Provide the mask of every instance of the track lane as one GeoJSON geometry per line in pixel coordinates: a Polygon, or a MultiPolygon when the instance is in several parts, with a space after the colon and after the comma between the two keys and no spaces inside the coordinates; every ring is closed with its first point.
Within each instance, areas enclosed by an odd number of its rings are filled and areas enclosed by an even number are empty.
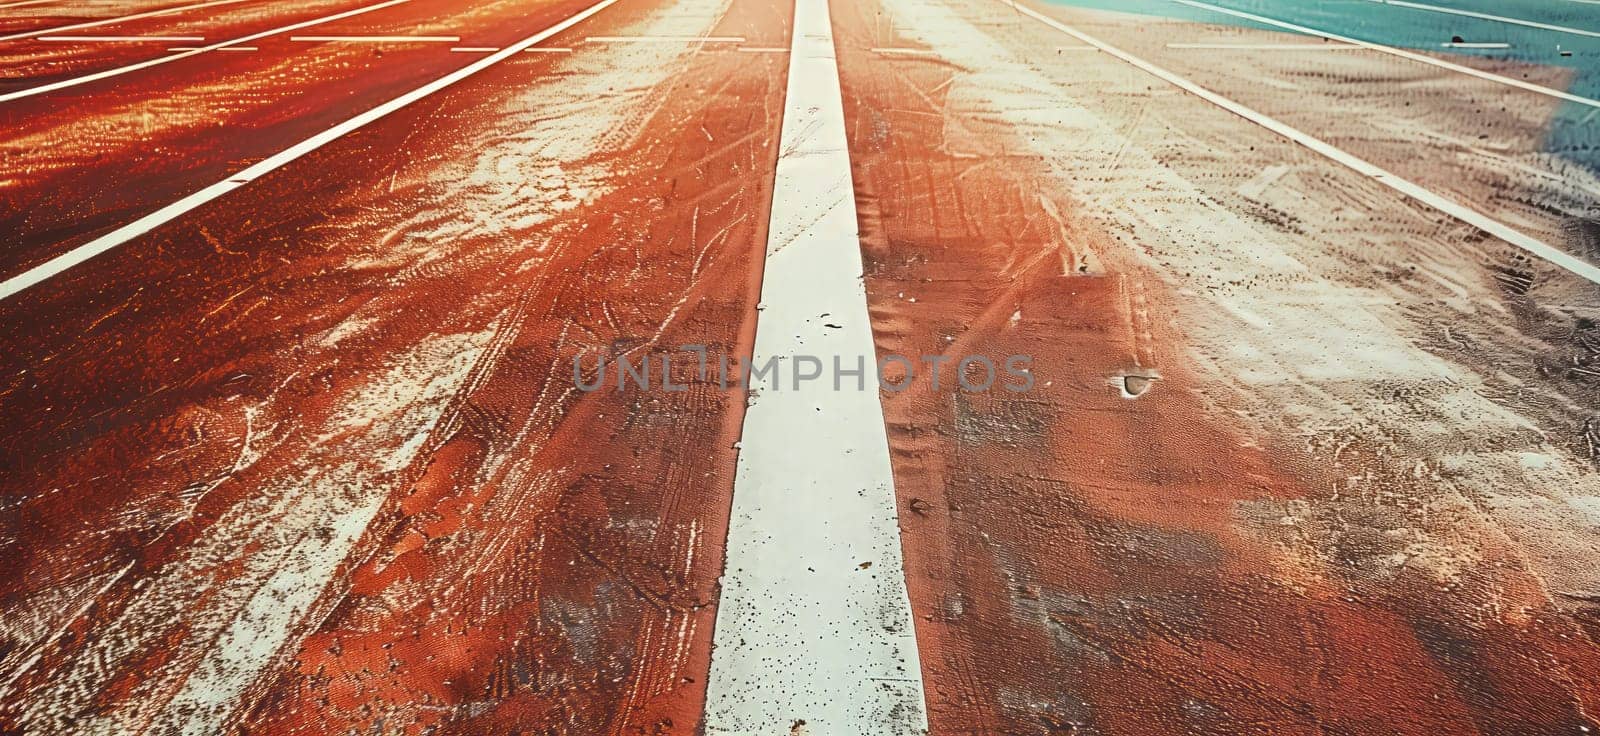
{"type": "Polygon", "coordinates": [[[578,44],[585,35],[645,35],[639,27],[733,35],[780,45],[785,21],[749,4],[719,16],[626,1],[564,40],[573,54],[527,54],[336,142],[218,202],[98,261],[5,305],[7,324],[32,324],[27,360],[13,365],[0,399],[8,413],[55,428],[34,439],[25,430],[5,437],[6,457],[31,457],[28,467],[6,467],[7,489],[56,485],[66,492],[27,495],[19,513],[42,524],[18,544],[6,600],[27,602],[9,620],[31,619],[59,597],[96,601],[7,698],[8,722],[57,723],[89,691],[133,721],[160,725],[187,696],[164,683],[158,696],[126,691],[126,677],[171,684],[183,669],[195,685],[228,675],[211,692],[235,692],[245,681],[223,646],[208,649],[192,639],[217,631],[225,645],[243,633],[214,615],[253,607],[247,581],[272,580],[256,560],[283,553],[278,569],[308,570],[312,548],[245,523],[255,517],[295,533],[381,497],[369,534],[354,540],[340,530],[335,545],[355,545],[328,592],[306,606],[290,642],[241,697],[256,706],[249,717],[202,705],[199,723],[231,723],[241,716],[279,733],[322,733],[381,719],[413,730],[446,721],[499,729],[693,724],[699,713],[741,397],[709,389],[665,396],[563,392],[572,354],[699,341],[737,353],[747,342],[777,124],[785,57],[661,44],[578,44]],[[131,352],[107,355],[78,338],[113,333],[131,352]],[[369,656],[405,662],[389,681],[370,678],[369,656]],[[236,564],[206,569],[206,552],[228,538],[236,564]],[[87,658],[116,662],[111,680],[84,679],[87,658]],[[54,546],[46,540],[83,522],[101,530],[54,546]],[[189,590],[211,590],[207,603],[172,612],[158,604],[191,600],[189,590]],[[94,594],[126,558],[137,562],[128,578],[94,594]],[[354,155],[372,162],[359,178],[337,164],[354,155]],[[342,476],[345,461],[370,462],[381,472],[342,476]],[[193,346],[178,363],[139,357],[193,346]],[[76,638],[89,627],[101,633],[94,656],[76,638]],[[330,680],[330,702],[305,687],[330,680]],[[396,615],[374,630],[375,605],[396,615]],[[618,447],[633,448],[627,468],[615,464],[618,447]],[[428,401],[460,380],[456,398],[428,401]],[[340,477],[354,483],[345,494],[326,483],[340,477]],[[407,163],[402,149],[436,152],[407,163]],[[169,617],[194,633],[165,629],[169,617]],[[634,171],[663,172],[642,183],[634,171]],[[483,710],[484,692],[502,704],[483,710]]]}
{"type": "MultiPolygon", "coordinates": [[[[1577,511],[1600,487],[1580,434],[1597,386],[1545,363],[1600,305],[1592,284],[1401,201],[1380,185],[1194,96],[1167,92],[1146,73],[1106,53],[1063,55],[1049,28],[991,2],[895,0],[836,12],[867,259],[866,277],[881,354],[1033,354],[1040,388],[1019,398],[917,388],[885,402],[934,733],[1496,733],[1512,724],[1531,733],[1593,729],[1599,664],[1592,610],[1558,593],[1594,585],[1593,515],[1577,511]],[[1494,275],[1511,264],[1530,269],[1533,289],[1521,294],[1494,275]],[[1522,469],[1516,457],[1540,458],[1542,470],[1522,469]]],[[[1087,13],[1099,38],[1107,26],[1152,45],[1173,35],[1143,18],[1087,13]]]]}

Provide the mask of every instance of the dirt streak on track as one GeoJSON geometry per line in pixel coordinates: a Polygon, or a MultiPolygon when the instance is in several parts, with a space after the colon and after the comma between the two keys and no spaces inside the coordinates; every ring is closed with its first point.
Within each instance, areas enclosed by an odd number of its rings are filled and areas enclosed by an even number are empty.
{"type": "MultiPolygon", "coordinates": [[[[977,65],[986,25],[961,25],[945,39],[966,44],[961,62],[906,55],[873,54],[869,48],[915,44],[892,31],[934,21],[933,0],[907,12],[883,12],[885,3],[834,4],[875,328],[882,354],[1033,355],[1040,385],[1022,396],[933,391],[926,383],[886,401],[911,590],[934,734],[1019,734],[1552,733],[1592,728],[1600,660],[1581,620],[1555,606],[1520,546],[1431,486],[1438,478],[1372,475],[1432,457],[1362,458],[1352,449],[1341,464],[1261,430],[1204,368],[1229,357],[1196,342],[1187,313],[1221,321],[1201,274],[1175,273],[1147,254],[1199,248],[1151,226],[1130,239],[1102,223],[1148,216],[1133,195],[1087,208],[1029,147],[1029,134],[1077,135],[1044,116],[1078,120],[1029,80],[977,65]],[[1431,508],[1451,551],[1483,561],[1447,577],[1421,543],[1413,567],[1376,564],[1417,529],[1382,530],[1402,514],[1345,475],[1431,508]],[[1293,510],[1330,508],[1351,520],[1331,532],[1293,510]],[[1012,115],[1038,115],[1039,130],[1006,127],[1012,115]],[[986,98],[1008,84],[1039,97],[986,98]]],[[[1114,181],[1135,191],[1167,185],[1085,159],[1057,161],[1090,182],[1114,181]]],[[[1151,79],[1128,74],[1128,90],[1146,90],[1120,131],[1135,126],[1159,99],[1179,109],[1193,100],[1150,95],[1151,79]]],[[[984,4],[973,15],[1007,29],[1017,17],[984,4]]],[[[1317,346],[1292,328],[1282,339],[1317,346]]],[[[1249,288],[1270,292],[1282,284],[1262,280],[1249,288]]],[[[1244,229],[1224,233],[1253,244],[1244,229]]]]}
{"type": "MultiPolygon", "coordinates": [[[[449,52],[450,43],[374,44],[290,42],[287,35],[252,43],[261,50],[248,53],[208,53],[73,88],[0,104],[0,159],[6,162],[0,181],[0,231],[9,234],[0,257],[0,273],[9,276],[197,190],[350,117],[472,62],[474,55],[449,52]]],[[[496,1],[465,6],[443,0],[416,0],[301,31],[317,35],[458,35],[471,45],[503,46],[530,35],[593,3],[583,0],[496,1]]],[[[329,16],[339,10],[377,4],[373,2],[323,7],[329,16]]]]}
{"type": "MultiPolygon", "coordinates": [[[[735,352],[748,347],[785,69],[784,57],[653,43],[585,47],[564,58],[528,55],[417,105],[150,235],[3,305],[7,324],[21,326],[0,390],[5,416],[4,678],[19,673],[0,722],[50,731],[110,724],[308,734],[373,728],[410,732],[690,732],[699,718],[742,396],[699,384],[687,393],[575,392],[570,357],[698,344],[735,352]]],[[[785,45],[786,8],[700,0],[672,5],[625,1],[568,34],[743,35],[763,46],[785,45]]]]}

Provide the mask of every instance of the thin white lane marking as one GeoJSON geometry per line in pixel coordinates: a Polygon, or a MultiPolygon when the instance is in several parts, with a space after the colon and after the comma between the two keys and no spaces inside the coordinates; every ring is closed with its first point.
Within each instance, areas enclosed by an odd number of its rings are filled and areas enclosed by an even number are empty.
{"type": "Polygon", "coordinates": [[[213,44],[193,50],[152,59],[141,62],[12,92],[0,95],[0,103],[72,87],[168,63],[200,54],[270,37],[287,32],[347,18],[405,3],[412,0],[387,0],[379,3],[311,20],[301,22],[213,44]]]}
{"type": "Polygon", "coordinates": [[[491,53],[499,50],[499,47],[453,47],[449,49],[451,52],[466,53],[491,53]]]}
{"type": "Polygon", "coordinates": [[[1204,9],[1293,31],[1304,34],[1355,45],[1371,50],[1426,64],[1532,92],[1593,107],[1600,108],[1600,100],[1581,96],[1520,80],[1483,71],[1426,55],[1295,24],[1194,0],[1169,0],[1181,4],[1204,9]]]}
{"type": "Polygon", "coordinates": [[[999,0],[1020,12],[1113,56],[1223,109],[1284,137],[1420,203],[1475,227],[1591,282],[1600,284],[1600,268],[1490,217],[1412,182],[1310,135],[1196,84],[1176,74],[1099,40],[1044,14],[1010,0],[999,0]]]}
{"type": "MultiPolygon", "coordinates": [[[[226,47],[214,49],[213,50],[221,52],[254,52],[260,49],[254,46],[230,46],[226,47]]],[[[172,47],[167,50],[170,52],[187,52],[200,50],[199,47],[172,47]]]]}
{"type": "Polygon", "coordinates": [[[796,0],[791,53],[753,358],[756,367],[777,360],[782,389],[753,392],[743,424],[707,692],[704,729],[709,736],[789,733],[802,720],[805,733],[859,736],[924,734],[927,728],[921,672],[903,569],[890,458],[874,369],[876,359],[863,282],[859,236],[838,71],[826,0],[796,0]],[[820,356],[824,370],[864,368],[864,381],[822,379],[796,384],[797,356],[820,356]]]}
{"type": "Polygon", "coordinates": [[[205,37],[197,36],[43,36],[36,39],[40,41],[57,42],[166,42],[170,43],[181,42],[203,42],[205,37]]]}
{"type": "Polygon", "coordinates": [[[5,299],[148,232],[192,210],[251,182],[350,133],[459,82],[579,23],[619,0],[601,0],[574,15],[514,44],[333,126],[237,173],[17,275],[0,282],[0,300],[5,299]]]}
{"type": "Polygon", "coordinates": [[[747,39],[743,37],[729,36],[641,36],[592,36],[585,39],[585,43],[735,43],[742,43],[747,39]]]}
{"type": "Polygon", "coordinates": [[[937,57],[938,55],[936,51],[929,49],[925,49],[898,47],[875,47],[868,50],[872,53],[882,55],[895,55],[925,57],[937,57]]]}
{"type": "Polygon", "coordinates": [[[151,11],[113,18],[101,19],[51,28],[23,32],[0,37],[0,42],[54,34],[61,32],[77,30],[178,13],[186,11],[239,3],[247,0],[212,0],[206,2],[151,11]]]}
{"type": "Polygon", "coordinates": [[[19,7],[41,4],[56,1],[54,0],[20,0],[22,1],[0,4],[0,9],[14,8],[19,7]]]}
{"type": "Polygon", "coordinates": [[[1511,44],[1500,42],[1446,42],[1439,45],[1444,48],[1477,49],[1509,49],[1511,44]]]}
{"type": "Polygon", "coordinates": [[[1600,31],[1594,31],[1516,18],[1413,2],[1405,0],[1370,0],[1374,3],[1398,7],[1473,18],[1532,28],[1588,37],[1600,38],[1600,31]]]}
{"type": "Polygon", "coordinates": [[[786,47],[771,47],[749,46],[740,46],[737,50],[742,52],[753,53],[789,53],[790,50],[786,47]]]}
{"type": "Polygon", "coordinates": [[[293,42],[315,42],[388,43],[419,42],[428,43],[455,43],[461,40],[459,36],[428,36],[418,35],[414,36],[398,35],[356,35],[322,36],[311,35],[309,36],[291,36],[289,40],[293,42]]]}
{"type": "Polygon", "coordinates": [[[1260,44],[1238,43],[1167,43],[1166,47],[1172,49],[1201,50],[1238,50],[1261,51],[1331,51],[1362,50],[1361,46],[1339,43],[1309,44],[1260,44]]]}

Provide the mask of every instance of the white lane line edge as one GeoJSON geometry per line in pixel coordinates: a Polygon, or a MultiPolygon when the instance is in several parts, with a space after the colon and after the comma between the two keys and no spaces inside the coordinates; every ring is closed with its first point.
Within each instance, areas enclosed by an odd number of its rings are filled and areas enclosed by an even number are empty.
{"type": "Polygon", "coordinates": [[[1472,18],[1562,33],[1594,38],[1600,38],[1600,32],[1516,18],[1402,0],[1370,0],[1377,4],[1472,18]]]}
{"type": "Polygon", "coordinates": [[[792,370],[799,354],[840,361],[847,371],[865,365],[866,384],[822,380],[753,392],[743,421],[705,707],[706,736],[792,733],[801,720],[806,733],[861,736],[927,732],[924,689],[906,585],[887,437],[874,371],[876,358],[862,275],[862,259],[839,76],[827,0],[796,0],[785,98],[753,358],[755,366],[772,359],[792,370]]]}
{"type": "Polygon", "coordinates": [[[192,194],[17,275],[0,282],[0,300],[7,299],[28,288],[66,271],[98,255],[117,247],[308,154],[337,139],[476,74],[583,21],[619,0],[601,0],[574,15],[516,43],[335,125],[276,154],[192,194]]]}
{"type": "Polygon", "coordinates": [[[1413,200],[1490,234],[1593,283],[1600,284],[1600,267],[1573,256],[1501,222],[1410,181],[1328,143],[1194,83],[1183,77],[1104,42],[1013,0],[998,0],[1020,12],[1117,58],[1229,112],[1241,117],[1373,180],[1413,200]]]}

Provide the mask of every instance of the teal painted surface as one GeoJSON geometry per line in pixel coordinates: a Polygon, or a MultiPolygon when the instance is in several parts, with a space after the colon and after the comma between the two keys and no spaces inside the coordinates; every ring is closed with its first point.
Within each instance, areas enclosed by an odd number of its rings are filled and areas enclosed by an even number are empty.
{"type": "MultiPolygon", "coordinates": [[[[1500,22],[1377,3],[1370,0],[1318,0],[1310,3],[1287,0],[1204,0],[1209,3],[1362,40],[1411,49],[1517,60],[1577,70],[1568,92],[1600,100],[1600,38],[1513,25],[1500,22]],[[1467,42],[1510,43],[1511,49],[1491,50],[1449,49],[1441,46],[1456,36],[1467,42]]],[[[1412,0],[1419,3],[1600,32],[1600,5],[1562,0],[1412,0]]],[[[1600,109],[1568,102],[1559,110],[1547,134],[1546,149],[1577,161],[1600,174],[1600,109]]],[[[1149,15],[1213,24],[1279,30],[1226,15],[1165,0],[1049,0],[1057,4],[1149,15]]]]}

